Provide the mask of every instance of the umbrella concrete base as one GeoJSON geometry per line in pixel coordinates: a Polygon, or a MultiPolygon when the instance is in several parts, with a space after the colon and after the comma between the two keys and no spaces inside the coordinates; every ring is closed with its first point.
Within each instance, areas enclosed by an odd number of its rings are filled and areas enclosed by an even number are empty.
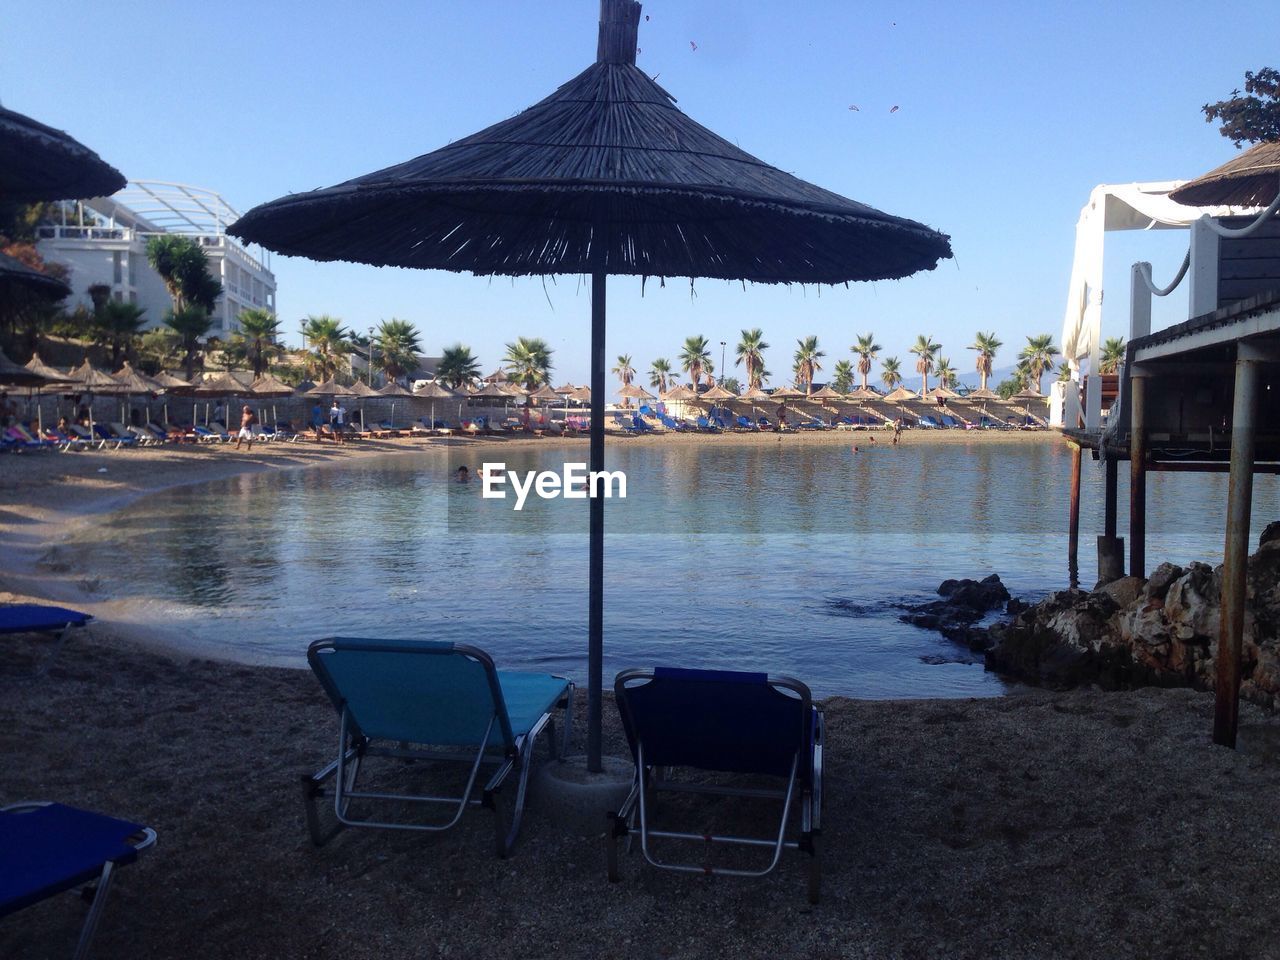
{"type": "Polygon", "coordinates": [[[634,774],[634,766],[630,759],[602,756],[602,772],[594,773],[587,771],[587,757],[579,755],[543,763],[537,772],[532,786],[537,809],[555,822],[584,834],[598,833],[606,828],[606,813],[618,810],[630,790],[634,774]]]}

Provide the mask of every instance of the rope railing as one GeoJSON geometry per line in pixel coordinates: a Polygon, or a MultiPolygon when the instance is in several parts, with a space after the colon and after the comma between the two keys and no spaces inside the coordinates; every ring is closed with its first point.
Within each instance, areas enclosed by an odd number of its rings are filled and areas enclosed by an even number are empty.
{"type": "Polygon", "coordinates": [[[1172,281],[1166,287],[1156,287],[1151,275],[1151,264],[1144,262],[1138,264],[1138,272],[1150,292],[1155,296],[1161,297],[1166,296],[1176,289],[1188,271],[1190,263],[1190,249],[1183,258],[1180,268],[1172,281]]]}
{"type": "Polygon", "coordinates": [[[1280,209],[1280,190],[1278,190],[1276,199],[1250,224],[1242,228],[1234,229],[1223,227],[1206,214],[1199,219],[1204,223],[1218,236],[1229,239],[1235,239],[1247,237],[1254,233],[1280,209]]]}
{"type": "MultiPolygon", "coordinates": [[[[1234,229],[1221,226],[1218,222],[1207,214],[1203,215],[1198,222],[1203,224],[1220,237],[1228,239],[1240,239],[1250,236],[1258,230],[1280,210],[1280,190],[1278,190],[1276,199],[1249,224],[1244,227],[1234,229]]],[[[1150,264],[1142,263],[1138,265],[1140,275],[1151,294],[1158,297],[1166,296],[1176,289],[1188,271],[1190,264],[1190,250],[1188,250],[1174,279],[1166,287],[1157,287],[1152,279],[1150,264]]]]}

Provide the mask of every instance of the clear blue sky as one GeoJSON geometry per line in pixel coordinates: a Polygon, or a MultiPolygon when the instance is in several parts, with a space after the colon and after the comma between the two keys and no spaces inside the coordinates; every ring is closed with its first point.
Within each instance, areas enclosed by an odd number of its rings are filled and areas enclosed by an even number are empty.
{"type": "MultiPolygon", "coordinates": [[[[642,372],[655,356],[675,357],[684,336],[700,333],[732,348],[742,327],[763,327],[776,383],[788,378],[796,337],[817,333],[827,353],[826,371],[860,332],[874,331],[886,350],[903,358],[916,333],[930,333],[960,370],[971,369],[973,332],[994,329],[1007,345],[996,366],[1005,366],[1030,332],[1061,332],[1076,218],[1092,187],[1103,182],[1190,178],[1227,160],[1235,150],[1198,111],[1242,84],[1244,70],[1275,65],[1280,6],[1272,0],[1238,0],[1229,11],[1201,2],[924,4],[902,2],[649,0],[641,27],[639,64],[675,96],[684,112],[769,163],[886,212],[919,220],[950,234],[957,259],[911,279],[830,289],[738,285],[676,279],[663,288],[624,277],[610,280],[609,357],[628,352],[642,372]]],[[[77,136],[130,177],[184,182],[215,189],[240,211],[287,193],[329,185],[421,154],[513,114],[548,94],[594,60],[598,0],[405,0],[358,4],[330,0],[200,3],[67,0],[0,0],[0,102],[77,136]]],[[[394,316],[416,323],[429,353],[460,339],[476,350],[487,373],[516,335],[543,336],[555,347],[555,381],[588,379],[588,286],[575,277],[515,280],[273,258],[280,314],[291,341],[304,315],[329,312],[359,331],[394,316]]],[[[1151,259],[1159,282],[1167,281],[1185,249],[1183,236],[1143,234],[1108,236],[1106,334],[1124,333],[1129,261],[1151,259]]],[[[1185,297],[1178,293],[1164,315],[1185,314],[1185,297]]]]}

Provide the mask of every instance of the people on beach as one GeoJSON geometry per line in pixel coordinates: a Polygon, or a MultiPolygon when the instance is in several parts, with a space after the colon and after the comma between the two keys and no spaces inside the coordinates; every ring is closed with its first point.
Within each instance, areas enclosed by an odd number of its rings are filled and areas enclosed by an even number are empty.
{"type": "Polygon", "coordinates": [[[242,442],[247,440],[247,450],[251,451],[254,438],[252,428],[258,421],[256,415],[247,404],[242,409],[241,423],[236,442],[236,450],[239,450],[242,442]]]}
{"type": "Polygon", "coordinates": [[[214,404],[212,417],[214,422],[226,426],[226,412],[222,401],[219,400],[214,404]]]}
{"type": "Polygon", "coordinates": [[[315,436],[316,442],[320,442],[322,431],[321,429],[324,422],[324,415],[322,405],[317,400],[312,409],[311,416],[311,425],[315,436]]]}
{"type": "Polygon", "coordinates": [[[895,420],[892,444],[896,446],[899,442],[902,431],[902,422],[900,418],[895,420]]]}

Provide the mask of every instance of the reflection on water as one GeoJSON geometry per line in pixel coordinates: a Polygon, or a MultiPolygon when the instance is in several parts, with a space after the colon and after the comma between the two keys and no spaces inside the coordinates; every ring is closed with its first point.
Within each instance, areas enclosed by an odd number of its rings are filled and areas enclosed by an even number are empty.
{"type": "MultiPolygon", "coordinates": [[[[798,675],[821,693],[869,697],[984,696],[1005,689],[967,652],[931,633],[897,622],[897,604],[930,596],[942,579],[998,572],[1015,594],[1031,595],[1066,585],[1066,446],[1050,443],[891,447],[854,437],[848,446],[621,445],[609,448],[610,468],[627,472],[629,497],[606,504],[606,672],[637,664],[727,665],[798,675]]],[[[529,499],[518,514],[507,501],[481,499],[480,483],[451,483],[456,466],[502,458],[512,470],[555,469],[586,452],[480,444],[318,470],[253,475],[162,494],[110,517],[77,545],[83,564],[102,573],[112,596],[128,597],[153,620],[181,630],[196,651],[297,666],[309,640],[335,634],[430,638],[474,643],[490,650],[503,666],[564,670],[582,680],[586,645],[586,501],[529,499]]],[[[1182,562],[1220,558],[1223,538],[1225,477],[1154,473],[1149,479],[1148,557],[1182,562]]],[[[1092,536],[1101,530],[1102,470],[1086,462],[1082,514],[1081,581],[1097,579],[1092,536]]],[[[1277,483],[1269,475],[1254,482],[1257,526],[1278,515],[1277,483]]]]}

